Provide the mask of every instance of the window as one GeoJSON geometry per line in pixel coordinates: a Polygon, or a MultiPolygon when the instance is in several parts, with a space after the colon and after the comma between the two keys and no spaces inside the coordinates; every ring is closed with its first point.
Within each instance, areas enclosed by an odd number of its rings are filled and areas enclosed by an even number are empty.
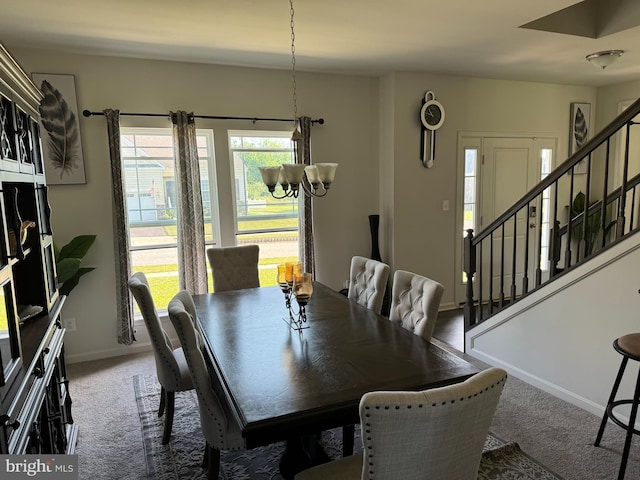
{"type": "Polygon", "coordinates": [[[468,229],[476,229],[476,186],[477,174],[476,174],[478,155],[478,148],[465,148],[464,155],[464,206],[463,229],[463,237],[468,229]]]}
{"type": "MultiPolygon", "coordinates": [[[[550,207],[551,187],[547,187],[542,194],[542,208],[541,231],[541,248],[540,267],[542,271],[547,271],[549,268],[549,263],[548,254],[550,238],[550,207]]],[[[551,172],[552,166],[552,161],[553,149],[549,148],[541,148],[540,152],[541,158],[541,181],[545,179],[551,172]]]]}
{"type": "MultiPolygon", "coordinates": [[[[230,160],[232,164],[234,186],[236,244],[258,243],[260,247],[260,281],[262,286],[276,285],[277,264],[298,259],[299,200],[294,198],[274,199],[263,184],[258,167],[278,165],[295,162],[293,146],[288,132],[229,131],[230,160]]],[[[282,190],[278,186],[275,193],[282,195],[282,190]]]]}
{"type": "MultiPolygon", "coordinates": [[[[129,226],[130,251],[132,270],[144,272],[148,279],[157,309],[165,310],[171,298],[178,290],[177,240],[175,163],[171,128],[156,129],[138,128],[121,128],[121,149],[129,226]]],[[[215,188],[215,166],[213,152],[213,135],[211,131],[197,130],[197,138],[205,227],[205,240],[208,245],[216,244],[219,237],[218,227],[217,192],[210,188],[215,188]]]]}
{"type": "MultiPolygon", "coordinates": [[[[478,155],[479,149],[476,147],[464,147],[464,173],[463,186],[464,190],[463,199],[463,238],[467,236],[467,229],[473,229],[476,234],[476,220],[477,202],[476,195],[477,173],[478,155]]],[[[463,270],[462,275],[462,282],[466,283],[466,275],[463,270]]]]}

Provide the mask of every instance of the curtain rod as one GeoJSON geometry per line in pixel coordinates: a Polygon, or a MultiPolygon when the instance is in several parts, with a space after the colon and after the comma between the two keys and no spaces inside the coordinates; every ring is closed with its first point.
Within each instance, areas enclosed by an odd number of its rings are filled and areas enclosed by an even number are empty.
{"type": "MultiPolygon", "coordinates": [[[[252,117],[243,117],[221,116],[193,115],[194,118],[211,119],[234,120],[250,120],[254,122],[261,121],[272,121],[293,122],[293,119],[270,118],[252,117]]],[[[120,113],[120,116],[130,116],[153,117],[168,117],[168,114],[138,113],[120,113]]],[[[87,110],[83,110],[83,116],[88,117],[96,115],[104,115],[104,112],[94,112],[87,110]]],[[[317,123],[321,125],[324,124],[324,118],[311,120],[311,124],[317,123]]]]}

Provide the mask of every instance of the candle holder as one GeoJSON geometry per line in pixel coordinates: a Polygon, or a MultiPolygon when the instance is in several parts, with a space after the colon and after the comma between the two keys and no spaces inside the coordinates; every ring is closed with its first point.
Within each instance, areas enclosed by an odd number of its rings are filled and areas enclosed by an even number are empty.
{"type": "Polygon", "coordinates": [[[308,328],[305,324],[307,320],[306,311],[306,306],[313,292],[312,276],[308,273],[304,273],[303,268],[301,263],[290,262],[278,265],[277,278],[277,282],[285,298],[285,303],[288,313],[288,319],[282,318],[291,328],[300,331],[303,329],[308,328]],[[297,313],[293,307],[292,298],[295,298],[298,308],[297,313]]]}
{"type": "Polygon", "coordinates": [[[297,303],[299,307],[297,317],[290,324],[291,327],[299,331],[309,327],[305,325],[307,321],[306,306],[311,298],[313,291],[312,274],[303,272],[294,276],[293,288],[292,291],[297,303]]]}
{"type": "Polygon", "coordinates": [[[293,269],[293,264],[279,264],[278,267],[277,278],[277,282],[280,288],[284,295],[285,299],[285,305],[288,311],[290,319],[293,320],[293,313],[291,301],[292,290],[293,280],[293,274],[291,273],[293,269]],[[291,278],[291,283],[289,283],[289,278],[291,278]]]}
{"type": "MultiPolygon", "coordinates": [[[[302,323],[300,319],[301,312],[299,308],[297,312],[294,309],[292,302],[294,283],[295,277],[303,272],[302,264],[298,262],[288,262],[278,265],[277,282],[284,295],[285,301],[285,306],[288,312],[288,319],[284,318],[282,319],[293,328],[299,330],[302,323]]],[[[304,313],[305,318],[306,320],[306,313],[304,313]]]]}

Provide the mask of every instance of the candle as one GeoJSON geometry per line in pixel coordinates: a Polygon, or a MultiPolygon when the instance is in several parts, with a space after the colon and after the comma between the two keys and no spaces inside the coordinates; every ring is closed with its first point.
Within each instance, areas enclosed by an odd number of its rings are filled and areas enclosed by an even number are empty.
{"type": "Polygon", "coordinates": [[[286,277],[286,265],[283,263],[278,265],[277,276],[277,282],[281,287],[284,286],[288,286],[288,285],[286,277]]]}
{"type": "Polygon", "coordinates": [[[293,282],[293,278],[294,264],[293,262],[288,262],[286,263],[285,264],[285,270],[286,268],[285,275],[286,280],[289,284],[293,282]]]}
{"type": "Polygon", "coordinates": [[[287,262],[285,264],[286,274],[285,272],[286,280],[289,284],[293,283],[295,275],[303,272],[302,263],[298,262],[287,262]]]}

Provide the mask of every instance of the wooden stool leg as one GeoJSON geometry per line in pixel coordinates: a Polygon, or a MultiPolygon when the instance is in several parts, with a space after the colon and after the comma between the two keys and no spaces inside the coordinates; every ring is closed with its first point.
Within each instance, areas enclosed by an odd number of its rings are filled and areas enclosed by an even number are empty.
{"type": "Polygon", "coordinates": [[[618,480],[622,480],[624,479],[627,462],[631,444],[632,438],[634,431],[636,418],[638,409],[638,405],[640,401],[640,370],[639,372],[635,390],[629,422],[620,468],[618,476],[618,480]]]}
{"type": "Polygon", "coordinates": [[[605,410],[594,445],[595,446],[599,446],[602,437],[609,417],[607,410],[608,406],[612,404],[615,399],[616,394],[620,384],[628,361],[628,357],[624,356],[623,358],[608,401],[605,410]]]}

